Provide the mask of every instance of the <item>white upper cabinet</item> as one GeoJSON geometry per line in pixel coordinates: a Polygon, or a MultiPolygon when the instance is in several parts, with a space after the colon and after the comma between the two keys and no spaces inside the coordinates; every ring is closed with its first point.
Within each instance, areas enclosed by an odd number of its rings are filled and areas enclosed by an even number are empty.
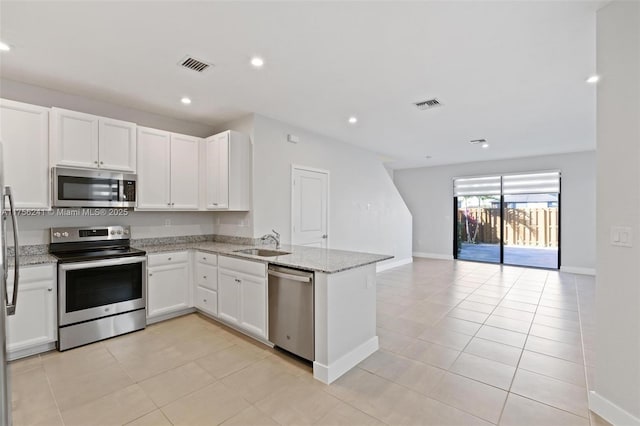
{"type": "Polygon", "coordinates": [[[128,122],[104,118],[101,118],[99,122],[99,164],[100,168],[113,170],[136,171],[136,124],[128,122]]]}
{"type": "Polygon", "coordinates": [[[49,136],[49,109],[42,107],[8,100],[0,99],[0,138],[3,143],[4,169],[5,184],[13,188],[15,207],[27,209],[50,209],[49,136]]]}
{"type": "Polygon", "coordinates": [[[170,165],[171,157],[171,133],[150,128],[138,127],[138,137],[137,148],[138,152],[137,209],[143,209],[156,210],[167,209],[171,207],[170,191],[171,185],[170,165]]]}
{"type": "Polygon", "coordinates": [[[202,139],[189,136],[176,134],[171,134],[171,207],[175,209],[192,210],[198,210],[199,181],[198,155],[200,140],[202,139]]]}
{"type": "Polygon", "coordinates": [[[251,141],[247,135],[233,131],[227,131],[214,135],[206,139],[206,161],[205,194],[206,208],[212,210],[225,210],[246,211],[250,210],[251,169],[252,165],[251,157],[252,149],[251,141]]]}
{"type": "Polygon", "coordinates": [[[52,108],[51,125],[51,164],[59,166],[90,168],[98,168],[129,172],[136,172],[136,124],[58,108],[52,108]]]}
{"type": "Polygon", "coordinates": [[[138,192],[137,209],[144,210],[165,210],[169,209],[198,210],[199,181],[198,152],[201,139],[196,137],[186,136],[149,128],[138,127],[138,192]]]}

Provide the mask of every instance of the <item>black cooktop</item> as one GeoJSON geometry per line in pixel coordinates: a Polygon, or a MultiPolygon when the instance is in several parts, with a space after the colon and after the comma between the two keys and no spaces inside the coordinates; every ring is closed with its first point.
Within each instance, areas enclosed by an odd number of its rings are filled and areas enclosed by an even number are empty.
{"type": "Polygon", "coordinates": [[[51,254],[58,258],[58,263],[64,263],[79,262],[99,260],[115,258],[139,256],[143,256],[147,253],[145,251],[129,247],[121,247],[117,248],[104,248],[93,250],[70,251],[60,252],[51,252],[51,254]]]}

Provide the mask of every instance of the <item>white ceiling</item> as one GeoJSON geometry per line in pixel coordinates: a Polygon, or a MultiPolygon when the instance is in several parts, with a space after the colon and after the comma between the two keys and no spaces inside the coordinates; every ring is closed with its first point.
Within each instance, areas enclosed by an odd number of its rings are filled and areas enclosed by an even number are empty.
{"type": "Polygon", "coordinates": [[[595,149],[595,88],[584,79],[595,72],[595,11],[603,2],[570,1],[380,2],[4,2],[0,5],[0,39],[14,46],[10,53],[2,53],[0,71],[3,77],[214,126],[253,111],[370,149],[392,159],[395,168],[506,158],[595,149]],[[179,68],[176,63],[187,54],[215,63],[215,67],[202,74],[179,68]],[[420,112],[411,103],[437,96],[444,107],[420,112]],[[257,71],[247,64],[255,53],[265,58],[265,68],[257,71]],[[469,145],[469,139],[487,138],[490,149],[469,145]],[[179,102],[182,96],[190,96],[194,102],[187,107],[179,102]],[[346,123],[350,115],[359,117],[356,126],[346,123]]]}

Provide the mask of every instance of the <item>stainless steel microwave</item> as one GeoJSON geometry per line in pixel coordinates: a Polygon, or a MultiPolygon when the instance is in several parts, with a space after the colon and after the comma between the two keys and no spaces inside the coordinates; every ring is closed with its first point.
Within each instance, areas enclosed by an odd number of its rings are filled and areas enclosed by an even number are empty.
{"type": "Polygon", "coordinates": [[[104,207],[121,208],[136,207],[136,175],[109,171],[52,167],[52,179],[53,207],[104,207]]]}

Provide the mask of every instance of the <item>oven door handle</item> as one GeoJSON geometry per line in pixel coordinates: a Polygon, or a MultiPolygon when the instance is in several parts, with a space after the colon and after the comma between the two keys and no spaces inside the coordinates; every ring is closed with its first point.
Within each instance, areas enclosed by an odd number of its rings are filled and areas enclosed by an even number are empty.
{"type": "Polygon", "coordinates": [[[117,266],[138,263],[142,263],[146,262],[146,256],[135,256],[133,257],[129,257],[109,259],[85,262],[84,261],[69,263],[65,263],[59,264],[59,269],[62,271],[95,268],[113,266],[117,266]]]}

